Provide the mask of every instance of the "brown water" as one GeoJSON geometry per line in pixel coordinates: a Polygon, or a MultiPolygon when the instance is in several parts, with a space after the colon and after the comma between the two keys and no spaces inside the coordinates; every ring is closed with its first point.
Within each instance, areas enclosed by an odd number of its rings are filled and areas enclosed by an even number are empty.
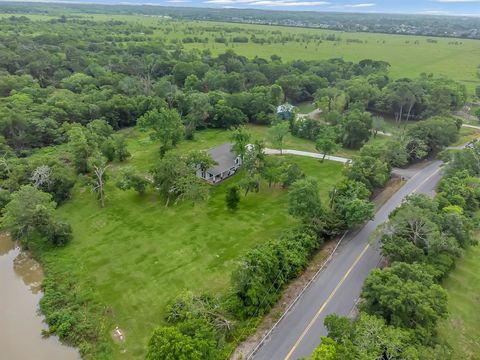
{"type": "Polygon", "coordinates": [[[0,232],[0,360],[78,360],[80,357],[75,349],[62,345],[56,337],[42,338],[41,331],[47,327],[38,311],[39,301],[42,295],[40,286],[43,276],[42,268],[25,253],[20,250],[7,234],[0,232]]]}

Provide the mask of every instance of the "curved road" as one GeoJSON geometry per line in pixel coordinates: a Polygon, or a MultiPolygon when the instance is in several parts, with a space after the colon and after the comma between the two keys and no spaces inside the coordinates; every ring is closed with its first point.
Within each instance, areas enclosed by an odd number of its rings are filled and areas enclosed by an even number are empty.
{"type": "Polygon", "coordinates": [[[441,161],[434,161],[419,171],[396,193],[380,208],[373,220],[369,222],[361,229],[346,236],[327,267],[321,272],[289,312],[279,323],[255,354],[251,354],[247,359],[264,360],[293,360],[308,356],[320,342],[320,336],[326,336],[327,332],[323,324],[326,315],[334,313],[347,316],[352,312],[359,297],[363,283],[370,271],[378,265],[381,258],[378,243],[371,241],[371,236],[379,225],[385,222],[392,211],[401,204],[408,195],[415,193],[433,194],[435,187],[441,177],[441,161]]]}

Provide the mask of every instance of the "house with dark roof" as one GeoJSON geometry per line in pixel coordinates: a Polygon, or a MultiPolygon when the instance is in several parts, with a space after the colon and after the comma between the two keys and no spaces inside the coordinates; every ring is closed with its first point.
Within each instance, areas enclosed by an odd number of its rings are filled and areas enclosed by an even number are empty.
{"type": "Polygon", "coordinates": [[[210,149],[207,152],[213,159],[216,163],[216,165],[210,168],[205,171],[197,170],[197,176],[213,184],[221,181],[235,174],[241,165],[241,158],[235,154],[232,150],[234,144],[226,143],[210,149]]]}

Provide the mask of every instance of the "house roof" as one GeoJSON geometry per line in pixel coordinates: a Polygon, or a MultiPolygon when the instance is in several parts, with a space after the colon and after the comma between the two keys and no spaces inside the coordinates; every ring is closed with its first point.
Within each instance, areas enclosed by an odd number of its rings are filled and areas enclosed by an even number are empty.
{"type": "Polygon", "coordinates": [[[235,161],[237,157],[232,151],[233,144],[229,143],[226,143],[210,149],[206,152],[213,158],[213,160],[218,164],[213,167],[208,169],[208,172],[215,175],[231,168],[236,165],[235,161]]]}

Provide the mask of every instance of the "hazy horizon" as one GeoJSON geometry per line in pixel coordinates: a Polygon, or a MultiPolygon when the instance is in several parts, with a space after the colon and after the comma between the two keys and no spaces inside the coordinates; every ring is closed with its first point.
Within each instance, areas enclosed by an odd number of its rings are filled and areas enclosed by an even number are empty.
{"type": "Polygon", "coordinates": [[[15,2],[64,3],[127,5],[181,6],[186,7],[219,8],[225,8],[302,11],[361,13],[413,14],[421,15],[476,16],[480,16],[480,0],[406,0],[402,1],[380,0],[372,1],[312,0],[129,0],[125,1],[117,0],[41,0],[27,1],[17,0],[1,1],[0,3],[15,2]]]}

